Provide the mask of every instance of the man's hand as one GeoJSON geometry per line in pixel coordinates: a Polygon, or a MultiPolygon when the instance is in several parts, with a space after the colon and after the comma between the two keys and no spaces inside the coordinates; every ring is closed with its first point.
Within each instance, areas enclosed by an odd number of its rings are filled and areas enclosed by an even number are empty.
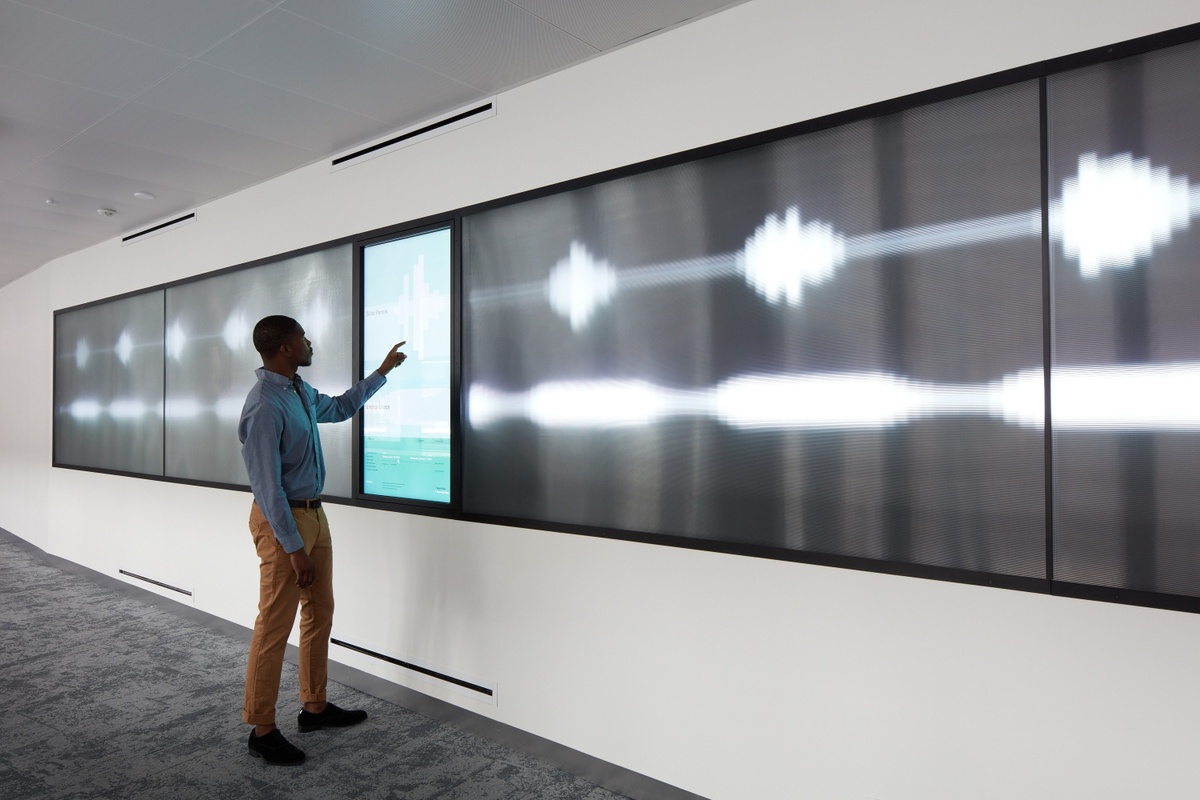
{"type": "Polygon", "coordinates": [[[392,347],[377,371],[385,377],[392,369],[405,361],[407,357],[407,355],[399,351],[399,348],[405,344],[405,341],[401,341],[392,347]]]}
{"type": "Polygon", "coordinates": [[[296,574],[296,585],[300,588],[308,588],[314,583],[315,577],[315,564],[303,548],[289,554],[292,567],[296,574]]]}

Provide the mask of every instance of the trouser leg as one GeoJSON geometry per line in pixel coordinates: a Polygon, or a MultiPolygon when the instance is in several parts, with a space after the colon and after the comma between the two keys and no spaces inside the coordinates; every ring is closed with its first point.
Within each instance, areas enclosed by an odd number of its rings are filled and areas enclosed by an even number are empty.
{"type": "Polygon", "coordinates": [[[313,510],[296,512],[297,522],[307,547],[312,535],[312,546],[308,549],[315,566],[315,577],[312,586],[300,591],[299,698],[302,703],[326,701],[328,651],[334,611],[333,580],[333,551],[328,523],[323,508],[313,510]]]}
{"type": "Polygon", "coordinates": [[[259,610],[252,636],[246,675],[243,714],[244,722],[256,725],[274,725],[282,663],[288,638],[294,623],[301,590],[295,584],[295,574],[288,555],[279,544],[257,504],[253,504],[249,524],[260,560],[260,593],[259,610]]]}

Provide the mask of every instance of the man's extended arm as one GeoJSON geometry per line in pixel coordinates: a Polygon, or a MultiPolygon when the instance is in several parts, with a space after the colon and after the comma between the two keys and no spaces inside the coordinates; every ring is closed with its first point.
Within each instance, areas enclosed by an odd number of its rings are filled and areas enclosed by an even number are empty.
{"type": "Polygon", "coordinates": [[[378,369],[341,395],[333,397],[316,393],[310,397],[318,423],[341,422],[353,416],[386,381],[386,375],[396,366],[402,363],[408,357],[398,349],[406,342],[402,341],[392,347],[378,369]]]}

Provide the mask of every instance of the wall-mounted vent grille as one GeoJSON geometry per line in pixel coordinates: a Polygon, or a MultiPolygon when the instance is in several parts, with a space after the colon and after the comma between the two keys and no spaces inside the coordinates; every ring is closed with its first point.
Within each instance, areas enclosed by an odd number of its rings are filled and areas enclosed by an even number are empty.
{"type": "Polygon", "coordinates": [[[372,657],[448,684],[457,689],[464,690],[481,701],[494,705],[497,701],[497,687],[495,683],[462,674],[456,675],[446,668],[424,664],[412,659],[401,659],[380,653],[374,650],[342,641],[331,637],[331,643],[350,650],[372,657]]]}
{"type": "Polygon", "coordinates": [[[127,235],[122,238],[122,246],[124,246],[190,223],[196,219],[196,212],[192,211],[183,215],[127,235]]]}
{"type": "Polygon", "coordinates": [[[485,102],[452,112],[430,121],[412,127],[374,143],[360,147],[336,157],[331,162],[331,171],[335,171],[428,139],[496,115],[496,102],[494,98],[485,102]]]}

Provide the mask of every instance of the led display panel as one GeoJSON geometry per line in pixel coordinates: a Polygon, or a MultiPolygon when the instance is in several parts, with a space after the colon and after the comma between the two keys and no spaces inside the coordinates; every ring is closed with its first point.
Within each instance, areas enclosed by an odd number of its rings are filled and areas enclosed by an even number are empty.
{"type": "Polygon", "coordinates": [[[156,291],[55,314],[54,420],[54,464],[159,476],[163,473],[163,292],[156,291]]]}
{"type": "Polygon", "coordinates": [[[364,407],[362,429],[362,492],[367,495],[441,503],[451,502],[451,228],[445,227],[363,247],[363,374],[376,368],[393,345],[402,340],[408,359],[390,373],[386,384],[364,407]]]}
{"type": "Polygon", "coordinates": [[[1200,234],[1195,223],[1200,203],[1200,45],[1192,43],[1050,77],[1048,84],[1051,246],[1055,332],[1051,382],[1055,518],[1054,577],[1062,581],[1200,597],[1200,539],[1196,535],[1200,473],[1200,335],[1200,234]]]}
{"type": "MultiPolygon", "coordinates": [[[[276,313],[297,319],[314,345],[313,365],[299,370],[303,379],[325,394],[339,395],[353,384],[352,248],[348,243],[167,288],[166,293],[166,475],[175,478],[224,484],[249,485],[236,429],[245,397],[257,379],[253,371],[263,364],[253,347],[252,331],[257,320],[276,313]]],[[[353,431],[349,422],[319,427],[327,474],[324,494],[350,498],[353,431]]]]}
{"type": "Polygon", "coordinates": [[[470,214],[464,224],[463,509],[469,513],[1033,577],[1045,577],[1045,403],[1038,86],[1024,83],[470,214]]]}

